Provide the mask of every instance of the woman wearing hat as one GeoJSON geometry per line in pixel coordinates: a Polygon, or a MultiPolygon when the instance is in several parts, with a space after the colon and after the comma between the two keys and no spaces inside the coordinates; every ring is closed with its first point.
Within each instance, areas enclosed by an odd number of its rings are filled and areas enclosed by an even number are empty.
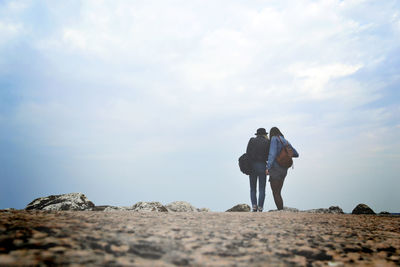
{"type": "Polygon", "coordinates": [[[285,145],[286,146],[287,144],[292,148],[293,152],[293,157],[299,157],[298,153],[292,146],[284,137],[280,130],[276,127],[272,127],[270,131],[270,146],[268,160],[267,169],[266,174],[269,174],[269,178],[270,184],[273,194],[274,200],[278,210],[283,210],[283,200],[281,195],[281,191],[288,169],[279,165],[276,158],[285,145]]]}
{"type": "Polygon", "coordinates": [[[265,198],[266,174],[266,164],[268,157],[269,145],[268,134],[264,128],[259,128],[256,133],[256,137],[253,137],[249,140],[246,152],[251,160],[252,166],[252,172],[249,176],[250,184],[250,194],[253,212],[262,212],[265,198]],[[259,183],[259,197],[257,203],[257,195],[256,197],[257,189],[257,179],[259,183]]]}

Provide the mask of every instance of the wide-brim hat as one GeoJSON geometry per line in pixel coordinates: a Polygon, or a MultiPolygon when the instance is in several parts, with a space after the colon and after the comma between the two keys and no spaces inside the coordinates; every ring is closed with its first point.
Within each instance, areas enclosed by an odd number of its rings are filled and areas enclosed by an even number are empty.
{"type": "Polygon", "coordinates": [[[265,129],[266,128],[259,128],[255,134],[256,135],[267,135],[268,134],[265,129]]]}

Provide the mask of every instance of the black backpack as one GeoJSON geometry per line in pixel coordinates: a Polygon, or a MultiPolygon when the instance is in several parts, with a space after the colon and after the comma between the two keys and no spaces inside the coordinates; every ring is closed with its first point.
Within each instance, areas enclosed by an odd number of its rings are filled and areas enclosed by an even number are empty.
{"type": "Polygon", "coordinates": [[[244,153],[243,155],[239,157],[238,162],[239,160],[239,167],[242,173],[247,174],[245,175],[250,175],[251,171],[252,171],[251,162],[251,161],[247,153],[244,153]]]}

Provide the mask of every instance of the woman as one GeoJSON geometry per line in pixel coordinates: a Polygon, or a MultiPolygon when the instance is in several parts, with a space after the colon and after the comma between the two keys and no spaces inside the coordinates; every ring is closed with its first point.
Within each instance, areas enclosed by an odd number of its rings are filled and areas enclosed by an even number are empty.
{"type": "Polygon", "coordinates": [[[284,137],[284,136],[277,127],[273,127],[270,131],[270,146],[267,167],[266,174],[270,176],[269,180],[270,184],[273,194],[274,200],[278,210],[283,210],[283,200],[281,195],[281,191],[285,178],[287,174],[287,168],[280,166],[276,160],[276,158],[284,147],[288,143],[293,150],[293,157],[298,157],[299,155],[298,153],[292,146],[284,137]]]}

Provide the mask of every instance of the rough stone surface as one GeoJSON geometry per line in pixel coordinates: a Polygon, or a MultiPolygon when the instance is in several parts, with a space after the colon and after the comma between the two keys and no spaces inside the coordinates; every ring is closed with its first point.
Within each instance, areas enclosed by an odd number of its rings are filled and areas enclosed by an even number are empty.
{"type": "Polygon", "coordinates": [[[92,210],[95,206],[92,202],[88,200],[84,194],[80,193],[68,193],[70,194],[53,195],[45,197],[37,198],[27,205],[26,210],[51,210],[55,211],[66,210],[71,210],[75,211],[80,210],[92,210]]]}
{"type": "Polygon", "coordinates": [[[131,207],[131,210],[139,212],[168,212],[167,208],[164,206],[159,202],[138,202],[131,207]]]}
{"type": "Polygon", "coordinates": [[[390,215],[390,212],[386,211],[382,211],[378,214],[385,215],[390,215]]]}
{"type": "Polygon", "coordinates": [[[174,212],[149,212],[145,213],[125,211],[111,213],[91,211],[10,211],[2,210],[0,214],[0,266],[196,266],[400,266],[400,216],[379,216],[336,214],[315,214],[299,212],[282,212],[262,213],[240,212],[235,213],[219,212],[194,213],[174,212]]]}
{"type": "Polygon", "coordinates": [[[174,201],[176,202],[169,203],[169,204],[165,206],[169,212],[198,212],[198,210],[193,206],[189,203],[184,201],[174,201]]]}
{"type": "Polygon", "coordinates": [[[249,212],[250,210],[251,209],[249,205],[245,204],[239,204],[227,210],[226,212],[249,212]]]}
{"type": "Polygon", "coordinates": [[[343,210],[340,207],[336,206],[332,206],[327,209],[325,208],[313,209],[304,211],[304,212],[313,213],[325,213],[338,214],[344,214],[343,210]]]}
{"type": "Polygon", "coordinates": [[[364,204],[359,204],[353,209],[352,214],[376,214],[368,205],[364,204]]]}

